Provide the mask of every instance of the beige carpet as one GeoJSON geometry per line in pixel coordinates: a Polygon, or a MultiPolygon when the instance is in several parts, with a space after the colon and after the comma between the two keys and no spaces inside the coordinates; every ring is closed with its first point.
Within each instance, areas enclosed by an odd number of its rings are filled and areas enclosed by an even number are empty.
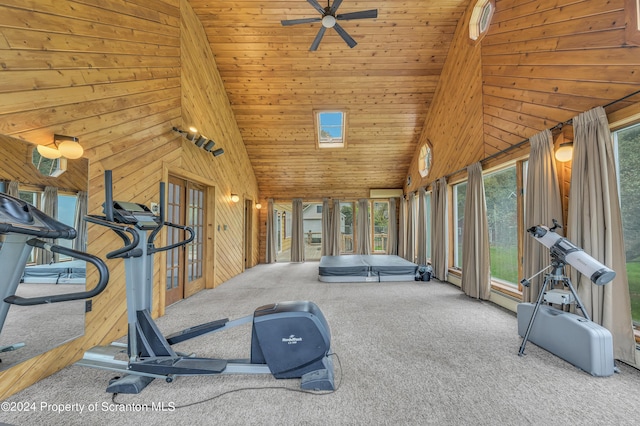
{"type": "MultiPolygon", "coordinates": [[[[208,290],[170,307],[157,324],[166,333],[222,317],[237,318],[251,313],[257,306],[283,300],[312,300],[320,306],[331,327],[333,349],[341,361],[336,364],[336,378],[340,388],[333,394],[311,395],[282,389],[298,390],[299,380],[276,380],[269,376],[179,377],[172,383],[156,380],[139,395],[117,395],[115,404],[104,390],[112,373],[72,365],[4,402],[10,404],[29,403],[36,410],[17,413],[0,412],[0,421],[16,425],[330,425],[529,425],[570,424],[611,425],[634,424],[640,404],[640,372],[626,365],[619,365],[621,373],[605,378],[592,377],[529,342],[525,358],[517,355],[520,344],[515,316],[492,304],[468,298],[452,285],[436,282],[366,283],[322,283],[317,280],[318,262],[298,264],[258,265],[214,290],[208,290]]],[[[177,345],[177,350],[205,356],[236,358],[248,357],[250,342],[249,324],[177,345]]]]}

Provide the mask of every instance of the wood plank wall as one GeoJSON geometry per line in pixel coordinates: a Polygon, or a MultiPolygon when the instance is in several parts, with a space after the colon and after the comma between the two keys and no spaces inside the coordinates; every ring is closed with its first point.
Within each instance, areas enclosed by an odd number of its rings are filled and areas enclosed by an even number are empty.
{"type": "MultiPolygon", "coordinates": [[[[625,35],[625,0],[600,1],[596,0],[497,0],[495,13],[489,30],[478,48],[469,43],[467,33],[469,13],[461,21],[421,137],[421,143],[428,138],[433,144],[433,168],[429,177],[421,179],[417,171],[418,147],[409,172],[414,183],[408,190],[427,185],[436,179],[504,149],[596,106],[603,106],[637,90],[640,83],[640,51],[625,35]],[[473,66],[478,54],[481,61],[481,73],[475,75],[473,66]],[[481,127],[477,126],[477,113],[482,113],[481,127]],[[480,97],[476,88],[482,82],[480,97]]],[[[528,144],[524,149],[506,156],[502,160],[528,153],[528,144]]],[[[622,101],[612,109],[627,106],[622,101]]]]}
{"type": "Polygon", "coordinates": [[[439,177],[477,161],[484,157],[484,151],[482,129],[482,85],[480,44],[470,42],[468,38],[468,27],[465,23],[469,21],[472,9],[470,6],[459,22],[454,37],[438,86],[420,137],[416,151],[408,172],[412,184],[406,187],[406,192],[412,192],[423,186],[429,185],[439,177]],[[428,176],[422,178],[418,171],[418,157],[420,148],[428,141],[432,144],[432,167],[428,176]]]}
{"type": "MultiPolygon", "coordinates": [[[[242,202],[232,207],[225,198],[231,189],[248,199],[257,199],[257,186],[250,170],[249,162],[223,90],[217,82],[215,63],[200,29],[186,0],[159,0],[152,2],[141,0],[0,0],[0,132],[34,143],[49,143],[55,132],[79,137],[89,161],[89,213],[100,214],[104,195],[104,170],[114,170],[114,194],[117,198],[145,203],[158,200],[158,184],[169,172],[203,177],[215,187],[208,207],[219,215],[212,220],[228,226],[229,231],[210,235],[207,250],[219,256],[210,258],[215,270],[213,286],[243,270],[242,237],[242,202]],[[181,139],[170,129],[197,118],[208,122],[202,126],[225,150],[225,154],[213,160],[212,156],[181,139]],[[196,69],[208,71],[187,82],[181,70],[181,61],[185,61],[191,73],[196,69]],[[192,95],[196,86],[205,90],[206,97],[191,96],[182,109],[184,95],[192,95]],[[180,40],[187,23],[188,41],[180,40]]],[[[108,289],[93,300],[93,311],[86,315],[85,336],[0,373],[0,400],[80,359],[87,348],[124,336],[126,329],[126,312],[123,265],[121,261],[109,259],[110,281],[108,289]]],[[[90,226],[88,251],[101,257],[120,245],[119,238],[96,226],[90,226]]],[[[160,312],[161,295],[157,265],[154,295],[154,313],[160,312]]],[[[88,282],[93,285],[98,278],[89,271],[88,282]]],[[[258,247],[255,228],[254,247],[258,247]]],[[[257,262],[257,248],[252,258],[257,262]]]]}

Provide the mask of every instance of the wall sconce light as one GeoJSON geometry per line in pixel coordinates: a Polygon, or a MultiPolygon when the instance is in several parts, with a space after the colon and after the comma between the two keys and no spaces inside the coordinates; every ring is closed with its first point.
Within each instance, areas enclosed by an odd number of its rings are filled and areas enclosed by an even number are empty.
{"type": "Polygon", "coordinates": [[[573,147],[572,148],[573,143],[571,142],[567,142],[569,143],[564,143],[560,144],[558,149],[556,150],[555,155],[556,160],[560,162],[567,162],[571,160],[572,159],[573,147]]]}
{"type": "Polygon", "coordinates": [[[260,204],[259,202],[255,204],[256,209],[260,210],[262,207],[261,202],[260,204]]]}
{"type": "Polygon", "coordinates": [[[225,151],[221,148],[217,149],[213,151],[212,150],[216,142],[212,140],[203,135],[198,133],[197,129],[194,127],[190,127],[188,131],[181,130],[180,128],[174,126],[172,130],[194,143],[198,148],[203,148],[205,151],[210,152],[216,157],[222,155],[225,151]]]}
{"type": "Polygon", "coordinates": [[[232,192],[231,197],[231,201],[235,203],[237,203],[240,199],[240,198],[237,194],[233,194],[232,192]]]}
{"type": "Polygon", "coordinates": [[[191,126],[186,134],[186,138],[193,142],[195,140],[197,133],[197,128],[191,126]]]}
{"type": "Polygon", "coordinates": [[[54,134],[54,139],[52,143],[45,145],[38,145],[37,148],[38,153],[43,157],[50,159],[56,159],[62,157],[70,159],[77,159],[82,157],[84,150],[80,144],[78,138],[71,136],[69,136],[54,134]]]}

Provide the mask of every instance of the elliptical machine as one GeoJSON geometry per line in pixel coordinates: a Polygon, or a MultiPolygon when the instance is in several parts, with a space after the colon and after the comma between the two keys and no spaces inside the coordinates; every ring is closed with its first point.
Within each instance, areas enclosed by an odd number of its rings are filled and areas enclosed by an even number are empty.
{"type": "MultiPolygon", "coordinates": [[[[3,327],[11,304],[25,306],[29,306],[85,299],[91,298],[99,294],[106,288],[109,278],[109,272],[104,262],[99,258],[90,254],[42,241],[37,238],[58,239],[74,239],[76,235],[76,229],[55,220],[30,204],[0,192],[0,272],[0,332],[3,327]],[[86,291],[27,298],[15,295],[18,286],[25,269],[31,251],[34,247],[69,256],[92,264],[99,272],[99,281],[93,289],[86,291]]],[[[24,342],[0,347],[0,352],[12,351],[24,346],[24,342]]]]}
{"type": "MultiPolygon", "coordinates": [[[[108,346],[100,346],[87,351],[78,365],[104,369],[124,373],[123,377],[111,380],[106,392],[138,394],[155,378],[161,378],[170,383],[178,376],[232,374],[272,374],[277,379],[301,378],[301,388],[308,390],[334,390],[333,364],[330,355],[330,334],[328,324],[317,305],[309,301],[281,302],[261,306],[251,315],[232,321],[226,318],[191,327],[165,337],[151,317],[153,281],[153,254],[188,244],[193,238],[193,231],[188,227],[166,222],[164,213],[165,193],[164,183],[160,183],[160,209],[158,217],[145,205],[136,203],[113,201],[111,171],[105,171],[105,217],[87,217],[87,221],[112,228],[121,224],[133,227],[138,235],[138,244],[133,248],[120,251],[116,257],[124,258],[125,265],[128,326],[127,345],[115,342],[108,346]],[[222,331],[248,322],[252,322],[251,350],[249,359],[233,360],[196,357],[175,352],[171,345],[210,333],[222,331]],[[155,239],[163,226],[179,228],[190,234],[185,240],[163,247],[155,247],[155,239]],[[128,358],[126,362],[115,358],[125,351],[128,358]]],[[[128,246],[130,241],[123,232],[116,231],[128,246]]]]}

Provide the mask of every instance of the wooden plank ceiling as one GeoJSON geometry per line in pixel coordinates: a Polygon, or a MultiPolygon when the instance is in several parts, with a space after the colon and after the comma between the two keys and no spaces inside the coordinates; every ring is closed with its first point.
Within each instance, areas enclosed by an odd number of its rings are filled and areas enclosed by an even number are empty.
{"type": "MultiPolygon", "coordinates": [[[[261,198],[289,199],[296,197],[315,199],[330,197],[345,199],[367,197],[371,188],[399,188],[403,185],[458,22],[470,0],[430,0],[344,1],[338,8],[338,15],[377,8],[378,18],[338,22],[358,44],[352,50],[332,28],[327,30],[317,51],[308,51],[321,26],[319,22],[282,27],[281,20],[320,17],[320,13],[306,0],[189,0],[204,27],[258,181],[261,198]],[[347,111],[347,147],[343,149],[316,149],[313,110],[336,108],[347,111]]],[[[321,0],[321,7],[329,5],[321,0]]]]}

